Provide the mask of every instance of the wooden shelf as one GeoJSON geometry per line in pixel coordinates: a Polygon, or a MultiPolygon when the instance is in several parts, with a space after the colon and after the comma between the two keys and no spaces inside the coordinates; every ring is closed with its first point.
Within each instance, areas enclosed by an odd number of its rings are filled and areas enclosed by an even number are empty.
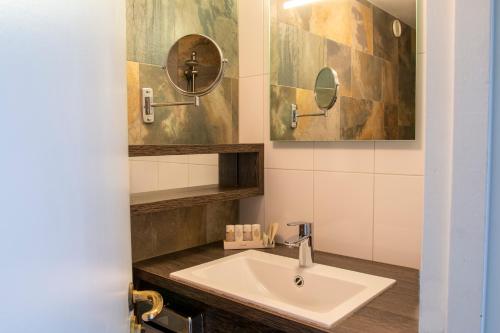
{"type": "Polygon", "coordinates": [[[237,200],[254,196],[262,195],[263,193],[257,186],[253,187],[223,187],[217,185],[209,185],[159,191],[131,194],[131,215],[137,215],[151,213],[186,207],[208,204],[214,202],[237,200]]]}
{"type": "Polygon", "coordinates": [[[135,145],[129,146],[129,157],[148,156],[206,154],[219,154],[219,181],[217,185],[200,186],[169,190],[140,193],[131,195],[131,215],[137,215],[151,213],[185,207],[202,205],[214,202],[236,200],[264,194],[264,144],[218,144],[214,145],[135,145]]]}
{"type": "Polygon", "coordinates": [[[256,153],[263,152],[263,144],[216,144],[212,145],[129,145],[129,157],[150,156],[177,155],[204,154],[213,154],[236,153],[256,153]]]}

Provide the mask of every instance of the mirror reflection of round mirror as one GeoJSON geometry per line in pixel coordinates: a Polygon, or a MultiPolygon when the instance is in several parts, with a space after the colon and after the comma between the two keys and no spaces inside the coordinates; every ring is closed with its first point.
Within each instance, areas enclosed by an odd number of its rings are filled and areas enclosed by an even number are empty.
{"type": "Polygon", "coordinates": [[[164,69],[170,82],[179,93],[188,96],[202,96],[207,94],[217,87],[223,77],[225,63],[228,62],[223,57],[221,49],[211,38],[198,34],[190,34],[181,38],[170,48],[167,59],[166,65],[164,69]]]}
{"type": "Polygon", "coordinates": [[[325,112],[329,110],[334,106],[336,102],[338,97],[339,83],[338,76],[335,70],[329,67],[324,67],[326,68],[321,69],[317,76],[315,86],[315,98],[317,105],[319,109],[325,112]]]}

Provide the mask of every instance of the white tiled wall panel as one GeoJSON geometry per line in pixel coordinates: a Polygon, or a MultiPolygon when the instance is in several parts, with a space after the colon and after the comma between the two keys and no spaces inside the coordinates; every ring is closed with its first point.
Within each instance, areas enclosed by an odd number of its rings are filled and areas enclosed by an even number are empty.
{"type": "Polygon", "coordinates": [[[130,189],[131,193],[137,193],[150,191],[172,189],[193,186],[216,184],[218,183],[218,154],[205,154],[203,155],[181,155],[148,157],[133,157],[129,159],[130,171],[130,189]]]}
{"type": "Polygon", "coordinates": [[[218,154],[199,154],[195,155],[187,155],[189,164],[206,165],[218,166],[218,154]]]}
{"type": "Polygon", "coordinates": [[[129,162],[130,168],[130,188],[132,193],[144,192],[153,191],[157,189],[158,185],[158,167],[157,162],[153,161],[132,160],[129,162]]]}
{"type": "Polygon", "coordinates": [[[162,162],[175,163],[185,164],[189,163],[189,155],[170,155],[168,156],[157,156],[156,159],[158,162],[162,162]]]}
{"type": "Polygon", "coordinates": [[[189,183],[189,168],[188,164],[172,163],[168,163],[158,162],[158,190],[162,190],[178,188],[187,187],[189,183]]]}
{"type": "Polygon", "coordinates": [[[315,172],[314,177],[314,245],[317,250],[366,259],[372,260],[373,192],[373,174],[324,172],[315,172]]]}
{"type": "Polygon", "coordinates": [[[377,261],[416,268],[420,268],[420,255],[422,228],[423,212],[423,177],[415,176],[383,175],[375,175],[375,194],[374,201],[375,205],[374,214],[374,260],[377,261]]]}
{"type": "Polygon", "coordinates": [[[422,144],[416,141],[406,142],[376,142],[375,157],[375,173],[390,174],[423,175],[424,171],[424,154],[422,150],[422,144]]]}
{"type": "Polygon", "coordinates": [[[214,184],[218,184],[218,167],[210,165],[201,165],[189,164],[189,186],[197,186],[214,184]]]}
{"type": "Polygon", "coordinates": [[[239,14],[239,62],[240,66],[239,73],[240,77],[245,77],[258,75],[264,73],[264,60],[263,56],[264,50],[264,31],[263,0],[239,0],[238,4],[239,14]]]}
{"type": "Polygon", "coordinates": [[[331,171],[350,172],[373,172],[374,168],[374,142],[326,142],[324,143],[315,143],[314,150],[314,169],[317,170],[331,171]]]}
{"type": "Polygon", "coordinates": [[[265,173],[266,180],[265,185],[265,216],[266,224],[275,223],[280,223],[280,231],[277,241],[281,242],[297,235],[298,231],[297,227],[287,227],[286,223],[294,221],[313,221],[313,171],[267,169],[265,173]]]}
{"type": "Polygon", "coordinates": [[[264,82],[262,74],[257,76],[243,77],[239,78],[239,89],[246,93],[239,95],[239,143],[251,143],[262,142],[263,138],[263,114],[262,110],[264,101],[264,82]]]}
{"type": "Polygon", "coordinates": [[[307,142],[266,142],[265,147],[265,168],[282,169],[307,170],[313,170],[313,143],[307,142]]]}

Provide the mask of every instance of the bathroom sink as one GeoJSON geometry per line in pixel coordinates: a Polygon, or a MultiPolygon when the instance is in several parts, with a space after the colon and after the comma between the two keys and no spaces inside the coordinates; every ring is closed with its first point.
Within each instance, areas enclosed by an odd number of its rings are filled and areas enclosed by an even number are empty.
{"type": "Polygon", "coordinates": [[[295,319],[325,328],[329,328],[361,307],[394,284],[396,280],[356,272],[318,264],[305,268],[299,267],[298,260],[254,250],[250,250],[186,269],[171,273],[170,277],[174,280],[197,287],[201,289],[246,303],[295,319]]]}

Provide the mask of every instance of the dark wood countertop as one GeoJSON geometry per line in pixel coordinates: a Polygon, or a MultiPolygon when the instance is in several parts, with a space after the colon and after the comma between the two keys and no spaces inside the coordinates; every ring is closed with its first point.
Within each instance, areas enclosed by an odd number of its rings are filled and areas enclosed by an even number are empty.
{"type": "MultiPolygon", "coordinates": [[[[391,288],[339,324],[326,332],[339,333],[371,333],[418,332],[419,280],[419,274],[417,270],[320,252],[315,252],[315,262],[317,263],[394,279],[398,282],[391,288]]],[[[210,293],[170,279],[169,274],[173,272],[237,253],[238,251],[224,251],[220,242],[139,262],[134,264],[134,278],[139,279],[216,308],[245,317],[251,320],[257,321],[270,327],[288,332],[323,332],[324,330],[276,313],[266,311],[234,300],[210,293]]],[[[280,246],[265,252],[294,258],[298,258],[298,250],[280,246]]]]}

